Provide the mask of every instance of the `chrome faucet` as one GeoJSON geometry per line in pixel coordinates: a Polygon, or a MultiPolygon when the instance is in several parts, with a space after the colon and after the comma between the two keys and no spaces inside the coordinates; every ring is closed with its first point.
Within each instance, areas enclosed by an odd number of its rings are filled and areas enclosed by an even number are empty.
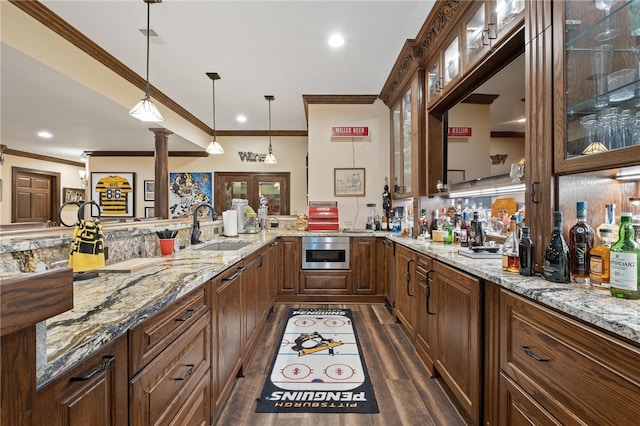
{"type": "Polygon", "coordinates": [[[201,232],[199,228],[198,215],[198,210],[202,207],[207,207],[211,209],[212,215],[212,220],[215,221],[218,219],[218,216],[214,209],[212,205],[208,203],[200,203],[195,206],[193,212],[193,226],[191,238],[191,244],[197,244],[201,243],[200,239],[201,232]]]}

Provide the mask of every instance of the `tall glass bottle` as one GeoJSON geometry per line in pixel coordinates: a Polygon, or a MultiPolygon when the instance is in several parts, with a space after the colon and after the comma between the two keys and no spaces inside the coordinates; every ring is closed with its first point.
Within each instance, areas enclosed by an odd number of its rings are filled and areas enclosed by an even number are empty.
{"type": "Polygon", "coordinates": [[[468,211],[463,211],[462,219],[459,234],[459,238],[460,246],[464,247],[468,247],[469,245],[468,237],[469,223],[468,211]]]}
{"type": "Polygon", "coordinates": [[[632,214],[629,212],[622,212],[619,233],[619,238],[616,242],[612,244],[610,254],[610,276],[611,294],[619,298],[636,299],[640,299],[640,292],[638,287],[638,283],[640,279],[640,270],[639,266],[640,254],[640,245],[634,241],[634,230],[632,226],[632,214]]]}
{"type": "Polygon", "coordinates": [[[535,272],[534,269],[535,264],[534,259],[534,245],[531,239],[530,234],[530,228],[527,226],[522,226],[522,236],[519,242],[519,274],[525,276],[534,276],[535,272]]]}
{"type": "Polygon", "coordinates": [[[587,217],[587,202],[579,201],[576,206],[577,212],[577,223],[569,230],[569,247],[571,255],[571,275],[572,281],[576,283],[589,285],[589,254],[594,245],[594,230],[586,223],[587,217]]]}
{"type": "Polygon", "coordinates": [[[562,234],[563,214],[559,211],[555,211],[553,215],[553,229],[550,241],[545,250],[544,267],[544,278],[550,282],[567,283],[570,281],[570,263],[571,258],[569,248],[562,234]]]}
{"type": "Polygon", "coordinates": [[[502,247],[502,270],[505,271],[519,273],[519,241],[517,235],[517,216],[513,214],[510,218],[509,233],[502,247]]]}
{"type": "Polygon", "coordinates": [[[595,291],[609,295],[610,293],[610,248],[613,241],[613,228],[604,227],[600,229],[599,234],[600,244],[594,247],[590,253],[590,282],[595,291]]]}
{"type": "Polygon", "coordinates": [[[482,246],[484,243],[484,239],[482,225],[479,219],[477,211],[473,211],[473,218],[470,223],[468,239],[469,243],[467,244],[472,247],[482,246]]]}

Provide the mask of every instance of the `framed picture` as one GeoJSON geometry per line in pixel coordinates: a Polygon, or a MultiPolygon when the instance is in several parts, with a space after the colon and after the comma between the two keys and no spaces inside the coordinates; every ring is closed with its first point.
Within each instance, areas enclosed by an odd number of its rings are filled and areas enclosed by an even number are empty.
{"type": "Polygon", "coordinates": [[[155,181],[151,180],[144,180],[144,200],[147,201],[154,201],[155,197],[154,198],[155,190],[155,181]]]}
{"type": "Polygon", "coordinates": [[[334,168],[334,196],[365,196],[365,168],[334,168]]]}
{"type": "Polygon", "coordinates": [[[145,218],[151,218],[155,217],[155,212],[154,207],[145,207],[145,218]]]}
{"type": "Polygon", "coordinates": [[[80,188],[63,188],[63,202],[76,201],[84,200],[85,198],[85,190],[80,188]]]}
{"type": "MultiPolygon", "coordinates": [[[[194,207],[200,203],[211,203],[212,199],[212,172],[169,172],[169,218],[192,217],[194,207]]],[[[200,209],[205,211],[207,216],[211,215],[210,209],[200,209]]]]}
{"type": "MultiPolygon", "coordinates": [[[[131,172],[91,172],[91,200],[95,201],[100,207],[102,217],[135,217],[135,173],[131,172]]],[[[95,215],[95,209],[92,209],[92,215],[95,215]]]]}

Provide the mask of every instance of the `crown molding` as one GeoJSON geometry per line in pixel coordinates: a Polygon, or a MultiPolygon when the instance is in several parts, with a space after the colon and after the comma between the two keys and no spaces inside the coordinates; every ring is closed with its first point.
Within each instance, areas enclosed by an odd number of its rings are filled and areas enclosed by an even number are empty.
{"type": "Polygon", "coordinates": [[[12,155],[27,158],[62,164],[78,167],[85,167],[85,163],[68,160],[34,153],[16,150],[6,147],[6,145],[2,145],[1,152],[4,154],[12,155]]]}
{"type": "Polygon", "coordinates": [[[311,104],[373,104],[378,99],[378,95],[339,95],[335,94],[331,95],[322,95],[304,94],[303,97],[304,108],[306,120],[308,124],[308,105],[311,104]]]}

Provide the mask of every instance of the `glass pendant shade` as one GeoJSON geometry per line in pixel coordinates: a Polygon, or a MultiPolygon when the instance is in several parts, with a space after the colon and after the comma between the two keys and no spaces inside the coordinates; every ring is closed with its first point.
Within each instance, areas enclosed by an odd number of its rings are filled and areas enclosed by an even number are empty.
{"type": "Polygon", "coordinates": [[[147,43],[146,50],[146,79],[145,96],[130,110],[129,114],[134,117],[144,122],[160,122],[165,121],[159,111],[150,98],[149,83],[149,55],[150,33],[150,6],[151,0],[145,0],[147,4],[147,24],[146,39],[147,43]]]}
{"type": "Polygon", "coordinates": [[[148,96],[146,96],[138,102],[131,110],[129,113],[132,116],[142,121],[147,122],[161,122],[164,120],[161,114],[157,108],[148,96]]]}
{"type": "Polygon", "coordinates": [[[264,163],[267,164],[277,164],[277,160],[275,156],[274,156],[272,152],[269,152],[265,158],[264,163]]]}
{"type": "Polygon", "coordinates": [[[220,143],[216,140],[213,140],[208,146],[206,150],[207,154],[217,155],[224,154],[224,150],[220,143]]]}

